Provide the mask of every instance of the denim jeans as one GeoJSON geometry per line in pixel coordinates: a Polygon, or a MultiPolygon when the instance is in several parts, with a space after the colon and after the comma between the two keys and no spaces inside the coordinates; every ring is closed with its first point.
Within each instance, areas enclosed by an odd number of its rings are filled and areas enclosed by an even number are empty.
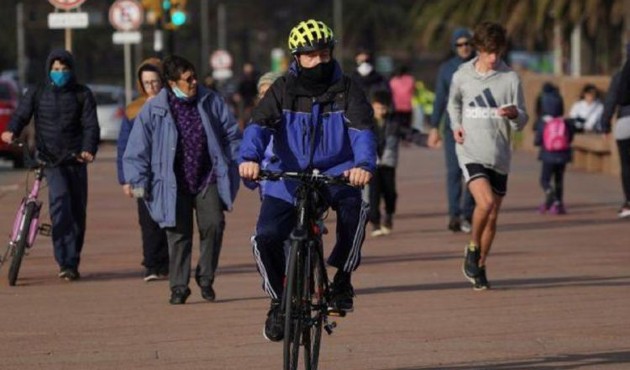
{"type": "Polygon", "coordinates": [[[447,172],[446,186],[448,201],[448,210],[450,218],[456,218],[463,217],[470,220],[474,209],[474,200],[467,187],[462,185],[463,177],[462,172],[459,165],[455,150],[455,142],[452,130],[448,126],[444,129],[443,142],[447,172]]]}

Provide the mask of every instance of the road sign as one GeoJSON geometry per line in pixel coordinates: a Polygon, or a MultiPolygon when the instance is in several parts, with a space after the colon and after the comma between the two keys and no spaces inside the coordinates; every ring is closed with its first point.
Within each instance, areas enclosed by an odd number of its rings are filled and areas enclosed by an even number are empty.
{"type": "Polygon", "coordinates": [[[210,59],[210,63],[213,69],[219,70],[224,69],[230,69],[232,66],[232,58],[230,54],[225,50],[217,50],[212,53],[210,59]]]}
{"type": "Polygon", "coordinates": [[[83,4],[86,0],[49,0],[50,3],[57,8],[65,10],[70,10],[78,7],[83,4]]]}
{"type": "Polygon", "coordinates": [[[120,31],[133,31],[139,29],[139,28],[143,21],[144,15],[144,11],[141,4],[135,0],[116,0],[111,6],[109,12],[109,20],[113,27],[120,31]]]}
{"type": "Polygon", "coordinates": [[[123,44],[127,43],[132,44],[136,44],[141,42],[142,38],[141,32],[137,31],[133,31],[129,32],[113,32],[113,44],[123,44]]]}
{"type": "Polygon", "coordinates": [[[88,13],[84,12],[79,13],[73,12],[61,12],[57,13],[48,13],[48,27],[51,29],[85,28],[89,27],[88,26],[88,13]]]}

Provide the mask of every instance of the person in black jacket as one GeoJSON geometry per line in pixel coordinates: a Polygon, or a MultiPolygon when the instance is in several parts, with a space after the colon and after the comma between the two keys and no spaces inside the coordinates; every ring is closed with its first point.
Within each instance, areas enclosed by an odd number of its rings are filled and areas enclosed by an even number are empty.
{"type": "Polygon", "coordinates": [[[60,269],[58,277],[70,281],[79,279],[80,275],[78,270],[85,232],[88,184],[86,164],[94,160],[100,138],[100,132],[96,112],[96,103],[91,91],[85,86],[78,84],[74,72],[74,58],[68,51],[59,49],[51,52],[46,62],[47,74],[46,82],[26,92],[13,116],[6,131],[1,134],[2,141],[9,143],[18,137],[33,115],[35,119],[36,145],[39,159],[56,165],[45,169],[49,190],[49,211],[52,222],[52,235],[55,257],[60,269]]]}
{"type": "MultiPolygon", "coordinates": [[[[623,68],[613,75],[608,90],[604,103],[604,108],[599,126],[596,130],[602,133],[607,134],[611,132],[611,121],[616,112],[616,120],[612,132],[618,148],[621,173],[621,178],[624,200],[618,212],[618,218],[630,218],[630,95],[630,63],[627,59],[623,68]]],[[[626,46],[626,55],[630,55],[630,42],[626,46]]]]}

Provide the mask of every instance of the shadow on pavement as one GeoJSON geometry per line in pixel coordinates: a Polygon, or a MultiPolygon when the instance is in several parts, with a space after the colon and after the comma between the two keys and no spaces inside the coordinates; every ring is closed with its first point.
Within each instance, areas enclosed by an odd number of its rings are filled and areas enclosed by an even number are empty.
{"type": "MultiPolygon", "coordinates": [[[[601,277],[585,276],[578,277],[574,276],[568,276],[566,277],[534,278],[502,280],[490,280],[492,287],[491,291],[495,291],[517,289],[544,289],[571,286],[595,287],[596,286],[625,286],[630,285],[630,276],[601,277]]],[[[406,285],[386,286],[356,289],[357,294],[373,294],[437,290],[456,289],[471,289],[471,284],[465,281],[463,277],[461,282],[448,282],[406,285]]],[[[480,294],[485,294],[481,291],[480,294]]]]}
{"type": "Polygon", "coordinates": [[[396,368],[396,370],[430,370],[437,369],[470,370],[476,369],[493,370],[539,369],[575,369],[587,367],[590,368],[597,368],[605,365],[622,364],[627,364],[630,360],[630,351],[625,350],[623,351],[594,353],[586,354],[563,354],[531,359],[517,360],[509,362],[496,363],[452,365],[441,365],[438,367],[414,367],[396,368]]]}

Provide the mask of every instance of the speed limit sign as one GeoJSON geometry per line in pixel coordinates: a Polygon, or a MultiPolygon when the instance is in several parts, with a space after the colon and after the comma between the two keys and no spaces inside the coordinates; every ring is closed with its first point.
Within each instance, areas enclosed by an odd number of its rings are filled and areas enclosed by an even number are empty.
{"type": "Polygon", "coordinates": [[[109,20],[113,27],[120,31],[130,31],[137,30],[142,24],[144,15],[144,11],[140,3],[136,0],[116,0],[111,6],[109,12],[109,20]]]}
{"type": "Polygon", "coordinates": [[[78,7],[83,4],[86,0],[49,0],[50,3],[57,8],[65,10],[70,10],[78,7]]]}

